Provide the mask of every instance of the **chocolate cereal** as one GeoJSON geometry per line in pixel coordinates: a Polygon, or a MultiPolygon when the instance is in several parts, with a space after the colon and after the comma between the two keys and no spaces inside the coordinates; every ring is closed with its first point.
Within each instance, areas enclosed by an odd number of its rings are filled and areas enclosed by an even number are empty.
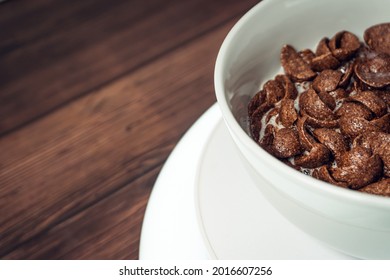
{"type": "Polygon", "coordinates": [[[336,186],[382,196],[390,196],[390,27],[390,23],[383,23],[368,28],[364,33],[364,42],[360,41],[356,35],[348,31],[341,31],[335,34],[331,38],[325,37],[320,40],[314,51],[307,49],[298,51],[292,46],[286,45],[281,48],[280,60],[285,74],[279,74],[272,80],[268,80],[248,104],[249,128],[253,139],[268,152],[295,169],[336,186]]]}

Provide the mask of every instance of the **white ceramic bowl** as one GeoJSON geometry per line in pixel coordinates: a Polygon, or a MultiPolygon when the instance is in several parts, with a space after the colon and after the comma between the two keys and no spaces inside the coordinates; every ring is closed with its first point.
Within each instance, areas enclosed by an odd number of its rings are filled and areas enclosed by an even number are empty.
{"type": "Polygon", "coordinates": [[[306,48],[314,49],[321,38],[333,36],[337,32],[343,30],[351,31],[361,38],[364,30],[371,25],[390,21],[390,0],[361,1],[349,0],[325,0],[321,1],[299,0],[264,0],[248,12],[233,28],[226,38],[220,50],[215,67],[215,85],[216,95],[226,124],[248,170],[252,174],[254,179],[261,177],[267,181],[268,185],[257,185],[274,207],[288,219],[304,231],[338,250],[356,257],[371,259],[390,259],[390,198],[371,195],[336,187],[303,174],[287,166],[260,148],[250,137],[245,130],[247,118],[246,105],[262,84],[281,70],[279,56],[281,47],[285,44],[291,44],[298,50],[306,48]]]}

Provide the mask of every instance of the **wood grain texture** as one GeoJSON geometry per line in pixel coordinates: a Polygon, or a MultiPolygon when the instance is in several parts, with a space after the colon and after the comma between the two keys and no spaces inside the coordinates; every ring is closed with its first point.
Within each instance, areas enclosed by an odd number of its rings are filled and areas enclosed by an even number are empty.
{"type": "Polygon", "coordinates": [[[157,175],[159,168],[155,168],[145,174],[141,177],[99,202],[50,229],[40,234],[33,240],[13,251],[4,258],[8,259],[126,259],[138,259],[139,237],[145,208],[151,188],[157,175]]]}
{"type": "MultiPolygon", "coordinates": [[[[106,20],[116,34],[101,34],[98,40],[92,35],[81,49],[68,47],[56,60],[53,56],[44,61],[45,66],[34,73],[25,72],[26,77],[18,74],[7,78],[3,88],[14,88],[28,80],[33,92],[40,90],[38,83],[52,76],[60,91],[42,91],[42,95],[35,95],[24,90],[14,92],[11,99],[1,93],[0,113],[8,117],[2,124],[14,130],[0,138],[0,258],[9,259],[138,259],[139,236],[145,207],[154,181],[163,163],[178,140],[196,119],[214,102],[213,71],[216,55],[224,37],[242,13],[253,5],[255,1],[224,1],[224,8],[218,8],[222,1],[180,1],[169,1],[170,5],[162,5],[159,10],[166,9],[165,16],[146,6],[141,17],[120,11],[129,3],[144,3],[135,1],[117,1],[111,6],[111,1],[97,1],[96,14],[101,10],[110,10],[109,14],[97,19],[90,13],[83,28],[86,4],[77,4],[71,7],[64,2],[59,1],[64,12],[58,19],[67,21],[66,25],[37,25],[39,35],[28,29],[18,37],[20,48],[13,49],[8,42],[0,45],[6,61],[11,55],[27,58],[25,52],[32,52],[51,41],[65,42],[66,38],[75,40],[94,29],[90,26],[103,26],[106,20]],[[90,62],[90,75],[72,80],[69,76],[76,75],[80,69],[64,67],[87,57],[84,66],[90,62]],[[145,31],[158,29],[160,34],[145,38],[145,31]],[[115,59],[106,58],[113,45],[115,50],[115,59]],[[11,104],[22,103],[10,109],[4,103],[4,99],[11,104]],[[20,121],[29,123],[18,129],[14,129],[20,121]],[[130,28],[126,20],[128,15],[134,19],[130,28]],[[52,98],[55,102],[41,103],[41,99],[52,98]],[[49,33],[48,38],[38,36],[43,32],[49,33]],[[63,79],[58,78],[59,72],[65,75],[63,79]],[[169,42],[160,42],[164,38],[170,38],[169,42]],[[103,38],[100,46],[94,44],[103,38]],[[38,119],[41,113],[51,111],[38,119]],[[76,101],[71,98],[82,95],[76,101]],[[23,106],[32,107],[30,112],[23,106]],[[69,30],[79,35],[68,34],[69,30]],[[75,17],[75,23],[68,17],[75,17]]],[[[25,7],[27,1],[12,1],[0,10],[0,25],[16,20],[9,9],[20,4],[22,14],[40,14],[52,18],[51,12],[56,6],[53,1],[38,0],[36,6],[25,7]]]]}
{"type": "Polygon", "coordinates": [[[61,1],[40,0],[36,1],[11,1],[4,3],[0,14],[0,38],[4,38],[0,46],[0,134],[11,131],[59,107],[68,102],[116,79],[164,54],[179,45],[214,28],[223,22],[247,10],[255,1],[218,0],[214,1],[202,0],[181,1],[175,0],[155,0],[109,1],[105,0],[91,1],[61,1]]]}

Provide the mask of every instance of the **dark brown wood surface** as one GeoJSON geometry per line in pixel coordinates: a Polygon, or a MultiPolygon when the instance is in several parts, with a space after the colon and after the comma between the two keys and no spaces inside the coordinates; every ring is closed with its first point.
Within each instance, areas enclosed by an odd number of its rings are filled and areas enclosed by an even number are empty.
{"type": "Polygon", "coordinates": [[[0,259],[138,259],[139,241],[145,208],[156,178],[165,160],[183,134],[203,112],[215,102],[213,83],[213,69],[218,50],[225,36],[237,20],[259,1],[249,0],[238,1],[234,0],[136,0],[120,1],[98,0],[77,1],[57,0],[10,0],[0,4],[0,259]]]}

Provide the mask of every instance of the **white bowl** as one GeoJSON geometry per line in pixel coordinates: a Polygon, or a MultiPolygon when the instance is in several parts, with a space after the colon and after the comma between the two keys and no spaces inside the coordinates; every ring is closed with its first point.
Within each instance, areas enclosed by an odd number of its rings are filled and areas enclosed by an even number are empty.
{"type": "Polygon", "coordinates": [[[281,71],[279,56],[281,47],[285,44],[293,45],[298,50],[306,48],[314,49],[321,38],[333,36],[337,32],[343,30],[351,31],[361,38],[365,29],[375,24],[390,21],[390,0],[363,1],[347,0],[342,1],[334,0],[313,1],[307,0],[265,0],[253,8],[235,25],[226,38],[220,50],[215,67],[215,85],[216,95],[226,124],[247,168],[248,172],[252,174],[255,181],[259,178],[265,179],[270,184],[266,185],[257,184],[259,188],[276,209],[292,222],[304,231],[338,250],[359,258],[376,259],[390,259],[390,198],[371,195],[337,187],[303,174],[287,166],[261,148],[253,141],[245,130],[247,119],[246,105],[263,83],[281,71]]]}

